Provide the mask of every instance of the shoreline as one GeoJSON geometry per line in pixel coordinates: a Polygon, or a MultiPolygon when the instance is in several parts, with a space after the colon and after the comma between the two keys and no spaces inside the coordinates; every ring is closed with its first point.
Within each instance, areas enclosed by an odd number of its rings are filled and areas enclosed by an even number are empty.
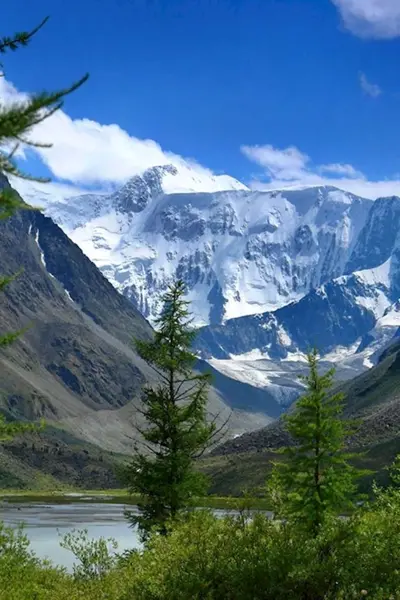
{"type": "MultiPolygon", "coordinates": [[[[16,503],[33,504],[39,503],[54,504],[62,504],[85,503],[89,502],[115,504],[129,504],[133,505],[137,504],[140,499],[139,495],[131,495],[124,490],[63,490],[47,491],[25,490],[0,490],[0,504],[16,503]]],[[[195,499],[193,506],[200,508],[227,509],[236,510],[268,510],[269,507],[265,498],[255,498],[249,499],[241,497],[229,497],[208,496],[195,499]]]]}

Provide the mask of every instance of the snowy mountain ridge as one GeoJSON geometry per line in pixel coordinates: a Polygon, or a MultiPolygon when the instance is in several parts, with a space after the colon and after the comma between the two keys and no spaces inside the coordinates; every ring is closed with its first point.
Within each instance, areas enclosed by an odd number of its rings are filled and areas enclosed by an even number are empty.
{"type": "MultiPolygon", "coordinates": [[[[151,168],[141,176],[134,177],[118,191],[107,196],[92,194],[74,197],[65,202],[47,203],[46,211],[82,249],[119,291],[130,298],[143,314],[153,322],[160,308],[160,296],[174,276],[186,281],[196,326],[219,323],[227,319],[276,309],[301,298],[312,289],[344,273],[362,228],[366,221],[372,202],[330,187],[268,192],[251,191],[235,180],[215,178],[220,186],[232,186],[224,191],[167,193],[173,180],[180,181],[181,175],[174,166],[151,168]]],[[[192,182],[194,188],[202,182],[192,182]]]]}

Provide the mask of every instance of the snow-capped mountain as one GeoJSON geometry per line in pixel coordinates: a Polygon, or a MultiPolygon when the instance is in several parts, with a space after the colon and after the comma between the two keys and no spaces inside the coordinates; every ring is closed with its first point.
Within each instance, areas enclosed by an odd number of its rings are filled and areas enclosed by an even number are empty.
{"type": "Polygon", "coordinates": [[[227,375],[266,389],[272,392],[278,385],[281,402],[287,403],[291,401],[294,389],[299,394],[300,384],[292,377],[303,372],[306,354],[310,348],[316,347],[322,355],[322,362],[327,366],[334,364],[339,378],[343,380],[351,378],[377,363],[382,353],[400,334],[400,198],[378,199],[371,207],[368,217],[346,267],[345,272],[358,265],[364,269],[334,279],[311,291],[298,302],[291,303],[276,311],[229,320],[222,326],[209,326],[200,329],[196,342],[199,353],[208,358],[213,367],[227,375]]]}
{"type": "Polygon", "coordinates": [[[182,174],[176,167],[169,165],[153,168],[127,182],[121,189],[110,195],[89,194],[72,198],[65,202],[47,203],[46,211],[96,264],[120,292],[129,297],[144,315],[152,322],[160,309],[160,297],[173,277],[183,278],[187,285],[197,326],[220,323],[227,319],[278,309],[305,296],[309,291],[334,278],[343,274],[356,246],[359,235],[367,220],[372,202],[331,187],[317,187],[308,189],[271,192],[250,191],[242,184],[226,176],[214,178],[206,184],[217,186],[211,191],[199,191],[200,186],[207,187],[205,182],[193,180],[187,184],[187,171],[182,174]],[[188,189],[189,183],[193,187],[191,192],[171,193],[174,189],[188,189]]]}
{"type": "Polygon", "coordinates": [[[229,320],[222,325],[200,328],[195,342],[197,351],[217,370],[228,376],[268,391],[281,404],[288,405],[298,396],[302,388],[298,375],[306,373],[306,353],[315,346],[322,356],[322,369],[335,365],[337,379],[349,380],[377,363],[384,349],[398,337],[400,332],[400,301],[392,302],[397,293],[390,277],[391,263],[390,259],[381,266],[335,279],[312,291],[299,301],[288,305],[276,311],[229,320]]]}
{"type": "Polygon", "coordinates": [[[160,298],[172,278],[179,277],[186,282],[196,324],[201,327],[197,340],[197,350],[217,371],[270,392],[279,403],[289,404],[301,389],[295,375],[305,369],[305,354],[313,345],[318,348],[326,365],[335,363],[340,379],[350,378],[375,363],[383,349],[398,335],[400,324],[400,198],[384,198],[373,202],[332,187],[317,187],[266,192],[251,191],[238,181],[226,176],[199,175],[188,166],[166,165],[152,168],[131,179],[117,191],[109,194],[91,193],[68,198],[56,196],[52,202],[35,190],[28,197],[46,205],[46,211],[95,263],[118,290],[130,299],[150,321],[154,321],[160,308],[160,298]]]}

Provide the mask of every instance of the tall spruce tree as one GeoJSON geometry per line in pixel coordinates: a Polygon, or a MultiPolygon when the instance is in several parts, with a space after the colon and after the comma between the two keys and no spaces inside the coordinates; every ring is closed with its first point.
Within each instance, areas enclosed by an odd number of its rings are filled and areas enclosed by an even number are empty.
{"type": "Polygon", "coordinates": [[[142,539],[146,541],[151,529],[165,535],[167,521],[174,519],[189,506],[194,497],[205,493],[207,486],[206,478],[194,468],[194,462],[205,450],[217,432],[215,424],[206,421],[206,405],[210,374],[194,374],[193,367],[196,359],[190,348],[194,337],[188,307],[189,303],[184,300],[185,287],[182,281],[176,281],[163,297],[163,308],[156,324],[156,332],[151,342],[137,342],[136,346],[140,356],[155,370],[160,381],[159,385],[145,387],[140,412],[145,424],[138,428],[142,443],[136,445],[133,458],[122,474],[124,483],[129,487],[131,493],[140,494],[139,515],[128,514],[130,521],[139,528],[142,539]]]}
{"type": "Polygon", "coordinates": [[[328,516],[337,514],[354,505],[356,482],[361,473],[348,462],[355,455],[345,452],[346,439],[354,430],[354,423],[342,419],[344,394],[332,394],[334,368],[322,375],[318,374],[318,355],[315,350],[308,354],[309,375],[302,377],[307,389],[306,394],[298,400],[293,411],[284,417],[285,426],[295,444],[280,451],[283,455],[283,460],[274,463],[272,475],[268,486],[277,516],[299,521],[316,534],[328,516]]]}
{"type": "MultiPolygon", "coordinates": [[[[7,103],[0,101],[0,173],[7,175],[35,181],[45,182],[49,179],[41,178],[36,178],[25,173],[20,170],[15,160],[15,156],[20,146],[45,147],[51,147],[51,144],[37,144],[29,138],[32,129],[53,114],[62,107],[64,97],[78,88],[87,80],[88,75],[85,76],[68,88],[54,92],[41,92],[27,97],[22,101],[7,103]]],[[[10,217],[19,209],[32,210],[11,187],[4,186],[0,191],[0,220],[10,217]]],[[[31,39],[48,20],[46,17],[33,31],[18,33],[11,37],[0,38],[0,54],[2,55],[9,51],[14,51],[28,44],[31,39]]],[[[13,437],[19,433],[32,429],[33,425],[13,422],[9,423],[5,421],[4,416],[0,414],[0,441],[13,437]]],[[[10,345],[21,335],[22,331],[15,331],[0,335],[0,349],[10,345]]],[[[5,288],[15,279],[16,275],[0,277],[0,292],[4,292],[5,288]]],[[[5,76],[3,71],[0,76],[5,76]]],[[[0,67],[4,67],[1,62],[0,67]]]]}

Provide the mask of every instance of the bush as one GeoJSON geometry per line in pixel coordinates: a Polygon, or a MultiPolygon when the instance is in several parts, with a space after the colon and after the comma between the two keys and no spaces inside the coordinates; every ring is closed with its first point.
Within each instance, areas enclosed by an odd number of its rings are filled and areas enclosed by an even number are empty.
{"type": "Polygon", "coordinates": [[[64,581],[65,575],[63,571],[52,568],[44,561],[39,561],[29,549],[29,542],[23,532],[22,528],[16,529],[6,527],[0,522],[0,600],[26,600],[30,598],[40,600],[54,597],[62,599],[66,596],[59,595],[55,596],[56,588],[60,586],[65,589],[64,581]]]}
{"type": "Polygon", "coordinates": [[[103,577],[115,567],[117,562],[117,557],[111,550],[117,550],[118,546],[117,542],[112,538],[107,539],[101,538],[97,540],[89,539],[87,530],[78,531],[74,530],[72,532],[65,535],[60,543],[61,547],[71,551],[74,555],[78,562],[73,564],[73,572],[75,579],[85,580],[96,579],[103,577]]]}
{"type": "Polygon", "coordinates": [[[76,552],[77,556],[82,559],[78,566],[74,576],[67,573],[64,569],[53,566],[47,561],[43,561],[36,558],[29,548],[29,542],[21,529],[6,528],[0,523],[0,600],[118,600],[123,598],[123,594],[128,585],[124,578],[124,573],[115,569],[112,571],[109,561],[114,557],[107,558],[103,548],[107,540],[89,541],[84,531],[77,536],[71,536],[65,540],[64,546],[76,552]]]}
{"type": "Polygon", "coordinates": [[[327,523],[317,538],[307,536],[299,527],[270,520],[262,515],[257,515],[250,521],[239,517],[218,519],[205,510],[193,514],[167,537],[157,536],[152,538],[145,552],[132,557],[129,584],[125,599],[146,600],[287,600],[358,599],[365,596],[378,600],[400,598],[400,574],[397,568],[400,564],[400,500],[383,498],[373,510],[364,510],[350,520],[334,519],[327,523]]]}
{"type": "Polygon", "coordinates": [[[400,599],[400,492],[390,489],[385,491],[378,490],[376,499],[373,505],[357,512],[348,524],[348,534],[346,542],[337,549],[341,567],[340,576],[344,593],[338,598],[358,598],[360,589],[365,591],[368,598],[379,600],[400,599]]]}
{"type": "MultiPolygon", "coordinates": [[[[149,543],[145,552],[131,559],[132,581],[130,592],[126,597],[141,600],[159,599],[184,600],[216,599],[237,600],[247,599],[258,600],[320,597],[312,594],[314,588],[322,588],[323,583],[330,582],[333,577],[328,577],[332,567],[326,559],[323,568],[318,566],[318,553],[322,541],[306,540],[300,531],[259,514],[251,520],[240,517],[215,518],[209,511],[197,511],[175,528],[168,537],[154,536],[149,543]]],[[[332,534],[336,534],[339,524],[332,534]]]]}

